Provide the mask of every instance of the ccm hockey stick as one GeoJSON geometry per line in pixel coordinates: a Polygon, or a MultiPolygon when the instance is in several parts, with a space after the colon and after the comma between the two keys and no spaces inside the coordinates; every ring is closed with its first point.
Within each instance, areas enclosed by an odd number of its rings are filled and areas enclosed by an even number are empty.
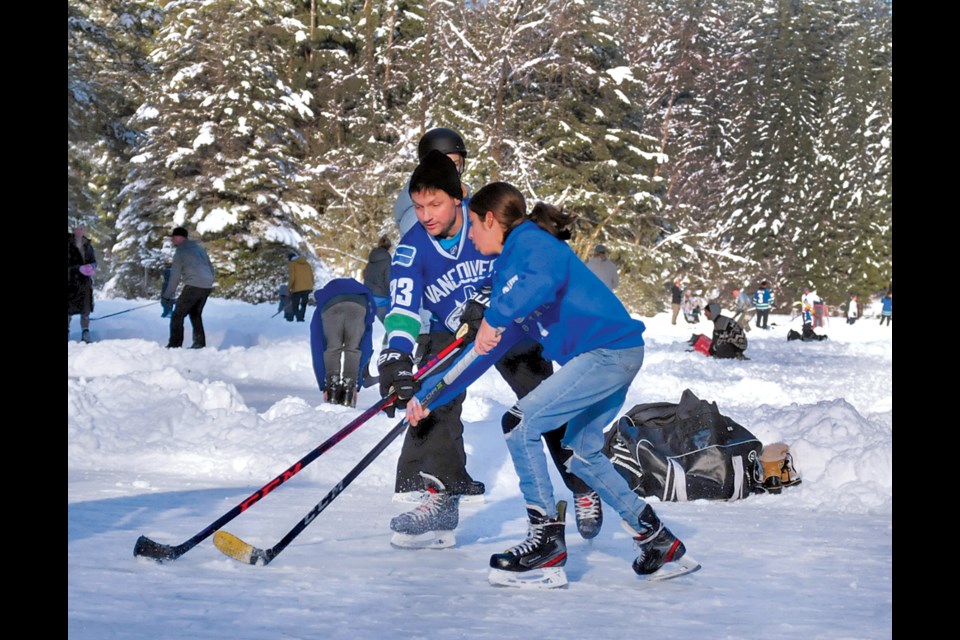
{"type": "MultiPolygon", "coordinates": [[[[257,548],[226,531],[217,531],[214,537],[214,545],[223,553],[241,562],[262,566],[268,564],[278,555],[327,507],[404,431],[407,425],[405,418],[394,426],[375,447],[368,452],[361,461],[336,484],[319,503],[312,508],[276,545],[266,550],[257,548]]],[[[444,389],[452,383],[479,355],[474,349],[469,349],[451,368],[424,397],[420,402],[425,408],[444,389]]],[[[460,341],[465,331],[465,324],[457,334],[460,341]]]]}
{"type": "MultiPolygon", "coordinates": [[[[162,544],[142,535],[137,540],[134,549],[134,556],[148,558],[161,562],[177,559],[227,523],[245,511],[346,437],[378,413],[394,404],[397,394],[393,393],[382,399],[287,469],[191,538],[176,546],[162,544]]],[[[458,337],[415,373],[415,379],[420,379],[453,354],[463,345],[464,338],[458,332],[458,337]]]]}

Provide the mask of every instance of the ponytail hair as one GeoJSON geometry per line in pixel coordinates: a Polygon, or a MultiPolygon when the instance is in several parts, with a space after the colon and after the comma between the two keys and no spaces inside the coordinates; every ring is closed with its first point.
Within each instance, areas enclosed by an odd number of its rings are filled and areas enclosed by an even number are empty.
{"type": "Polygon", "coordinates": [[[538,202],[528,216],[526,212],[526,202],[521,192],[511,184],[504,182],[493,182],[483,187],[469,199],[469,209],[482,218],[489,210],[504,230],[504,241],[515,227],[528,219],[534,222],[544,230],[561,240],[568,240],[571,236],[571,228],[577,217],[573,215],[568,215],[553,205],[538,202]]]}
{"type": "Polygon", "coordinates": [[[555,237],[561,240],[569,240],[572,235],[572,227],[577,218],[577,215],[568,215],[560,209],[553,205],[542,202],[538,202],[529,215],[530,219],[543,229],[555,237]]]}

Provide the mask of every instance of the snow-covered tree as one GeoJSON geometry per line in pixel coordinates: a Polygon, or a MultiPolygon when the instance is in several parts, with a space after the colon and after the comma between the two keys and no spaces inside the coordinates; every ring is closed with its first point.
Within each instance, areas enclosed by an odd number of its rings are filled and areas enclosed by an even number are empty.
{"type": "MultiPolygon", "coordinates": [[[[136,133],[126,126],[125,121],[135,110],[150,68],[142,48],[162,20],[160,11],[150,3],[130,1],[111,2],[107,0],[77,0],[68,4],[67,25],[67,91],[68,157],[67,212],[68,225],[83,223],[103,254],[113,241],[116,214],[114,199],[122,185],[126,153],[136,139],[136,133]]],[[[101,273],[109,272],[109,261],[105,261],[101,273]]]]}
{"type": "Polygon", "coordinates": [[[112,285],[138,294],[144,271],[158,268],[169,249],[165,237],[174,225],[185,225],[207,245],[219,271],[217,294],[259,300],[273,297],[288,246],[315,256],[317,273],[358,276],[378,235],[396,234],[391,206],[415,165],[417,140],[429,127],[445,126],[461,131],[470,152],[464,179],[476,189],[495,179],[514,182],[531,201],[550,201],[579,216],[579,231],[570,243],[584,259],[602,241],[621,267],[620,296],[632,310],[653,314],[666,304],[665,286],[677,273],[717,291],[770,278],[786,301],[804,284],[870,291],[891,279],[891,6],[887,0],[619,0],[175,0],[161,3],[127,0],[71,0],[68,4],[68,220],[96,220],[100,246],[116,268],[112,285]]]}
{"type": "Polygon", "coordinates": [[[296,41],[304,36],[306,26],[290,17],[293,5],[281,0],[180,0],[165,5],[165,18],[149,58],[156,69],[153,84],[129,124],[143,132],[122,191],[123,205],[117,223],[119,233],[113,254],[126,262],[117,272],[116,286],[123,288],[144,267],[159,267],[164,255],[164,238],[173,226],[182,225],[204,241],[218,271],[218,294],[257,300],[273,296],[276,265],[285,248],[309,249],[304,242],[305,231],[317,223],[318,215],[303,168],[307,142],[297,126],[312,115],[310,94],[293,90],[283,74],[296,41]]]}

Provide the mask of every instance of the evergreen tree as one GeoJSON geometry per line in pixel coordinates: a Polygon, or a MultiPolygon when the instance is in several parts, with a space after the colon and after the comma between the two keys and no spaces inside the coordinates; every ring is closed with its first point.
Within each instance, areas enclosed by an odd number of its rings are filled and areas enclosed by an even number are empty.
{"type": "Polygon", "coordinates": [[[667,283],[678,273],[712,291],[754,285],[764,276],[777,284],[778,299],[788,304],[804,284],[814,284],[825,297],[845,300],[848,289],[867,294],[891,280],[891,5],[885,0],[625,0],[498,0],[179,0],[158,5],[130,0],[70,0],[68,10],[68,221],[95,220],[105,265],[119,265],[110,286],[139,295],[144,270],[157,270],[169,248],[165,238],[173,225],[185,225],[207,245],[219,271],[217,295],[257,300],[272,298],[290,246],[315,257],[319,275],[359,275],[375,237],[395,231],[391,206],[416,163],[416,142],[427,129],[443,125],[461,131],[470,151],[464,180],[476,188],[496,179],[513,182],[534,202],[550,201],[579,216],[579,231],[570,243],[584,259],[602,242],[622,269],[618,294],[633,311],[649,314],[665,308],[667,283]]]}
{"type": "Polygon", "coordinates": [[[169,3],[150,60],[157,70],[145,99],[129,122],[143,131],[122,194],[124,205],[117,220],[118,239],[113,252],[125,262],[117,271],[115,286],[126,292],[141,268],[159,267],[164,257],[164,238],[173,226],[183,225],[205,243],[218,272],[218,295],[258,301],[274,296],[274,274],[288,247],[306,250],[303,233],[317,222],[318,212],[310,198],[309,175],[302,171],[306,142],[296,125],[312,115],[309,94],[292,90],[283,74],[290,51],[307,26],[289,17],[293,5],[280,0],[212,0],[169,3]]]}
{"type": "MultiPolygon", "coordinates": [[[[136,133],[125,126],[125,121],[135,109],[150,67],[142,50],[143,43],[150,38],[162,19],[161,12],[148,3],[128,1],[112,2],[105,0],[77,0],[68,4],[67,25],[67,99],[68,165],[67,208],[68,226],[84,223],[90,237],[96,240],[102,257],[107,256],[114,237],[115,208],[113,202],[122,184],[125,154],[136,139],[136,133]]],[[[109,273],[110,260],[103,260],[102,273],[109,273]]]]}

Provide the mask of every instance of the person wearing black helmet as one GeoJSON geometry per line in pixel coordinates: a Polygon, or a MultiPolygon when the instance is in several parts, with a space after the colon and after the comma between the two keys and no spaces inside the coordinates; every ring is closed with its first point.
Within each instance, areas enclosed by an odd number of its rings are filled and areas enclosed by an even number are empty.
{"type": "MultiPolygon", "coordinates": [[[[451,158],[456,166],[458,175],[462,176],[468,154],[463,138],[454,130],[447,128],[435,128],[426,132],[420,139],[417,152],[418,162],[422,162],[430,151],[437,150],[451,158]]],[[[394,216],[402,238],[418,221],[414,211],[414,205],[409,193],[409,182],[399,195],[394,206],[394,216]]],[[[464,197],[468,198],[471,192],[469,185],[461,183],[464,197]]]]}

